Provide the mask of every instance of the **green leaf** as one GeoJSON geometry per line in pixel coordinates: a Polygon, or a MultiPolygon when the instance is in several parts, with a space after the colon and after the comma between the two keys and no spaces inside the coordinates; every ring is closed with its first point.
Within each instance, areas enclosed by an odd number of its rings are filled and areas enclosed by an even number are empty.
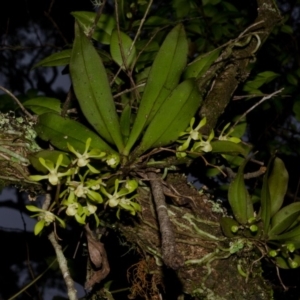
{"type": "MultiPolygon", "coordinates": [[[[116,26],[116,22],[114,18],[110,15],[107,15],[102,13],[96,25],[96,27],[92,36],[92,38],[103,44],[108,45],[110,44],[111,34],[113,30],[116,26]]],[[[96,13],[92,12],[81,11],[77,12],[73,12],[71,13],[79,24],[81,28],[83,28],[86,35],[90,32],[89,31],[94,23],[94,21],[96,17],[96,13]]]]}
{"type": "Polygon", "coordinates": [[[179,24],[167,35],[155,59],[151,68],[140,104],[137,116],[134,123],[129,139],[124,150],[124,154],[128,155],[132,147],[139,137],[144,128],[148,125],[160,108],[170,93],[178,84],[182,72],[186,64],[188,51],[188,44],[183,26],[179,24]]]}
{"type": "Polygon", "coordinates": [[[154,26],[154,27],[170,25],[172,24],[172,21],[166,18],[163,18],[159,16],[151,16],[146,20],[145,25],[148,26],[154,26]]]}
{"type": "Polygon", "coordinates": [[[227,237],[232,238],[237,236],[237,234],[232,231],[232,227],[238,227],[239,225],[235,220],[229,217],[222,217],[220,220],[220,224],[224,235],[227,237]]]}
{"type": "Polygon", "coordinates": [[[61,111],[61,106],[60,108],[61,103],[59,99],[54,98],[44,97],[40,97],[34,98],[26,101],[23,103],[24,107],[28,108],[34,112],[35,114],[40,115],[44,113],[53,112],[60,113],[61,111]]]}
{"type": "Polygon", "coordinates": [[[45,220],[43,219],[39,221],[38,221],[35,226],[34,229],[34,234],[37,235],[42,231],[45,225],[45,220]]]}
{"type": "Polygon", "coordinates": [[[57,161],[59,155],[61,154],[63,155],[63,159],[61,165],[61,166],[66,167],[71,163],[71,161],[67,154],[63,152],[55,150],[41,150],[41,151],[34,153],[29,154],[28,158],[32,166],[38,171],[44,173],[49,173],[49,170],[44,167],[40,162],[39,158],[41,157],[45,159],[45,160],[49,160],[53,162],[55,164],[57,161]]]}
{"type": "Polygon", "coordinates": [[[56,114],[49,113],[39,116],[38,122],[35,129],[40,138],[46,141],[48,141],[57,148],[64,151],[69,152],[67,145],[67,142],[74,147],[77,151],[84,152],[86,145],[86,141],[89,137],[92,139],[90,148],[98,149],[107,153],[112,153],[114,152],[109,145],[105,142],[96,134],[83,125],[75,121],[70,119],[64,118],[56,114]]]}
{"type": "Polygon", "coordinates": [[[271,202],[270,201],[271,216],[273,216],[281,207],[283,203],[285,195],[287,191],[289,176],[289,175],[282,160],[280,158],[276,157],[273,164],[273,168],[268,180],[268,183],[270,192],[270,196],[271,202]]]}
{"type": "Polygon", "coordinates": [[[230,137],[236,137],[241,138],[245,133],[247,128],[247,124],[248,125],[246,121],[241,121],[240,123],[235,126],[233,131],[231,132],[230,133],[230,137]]]}
{"type": "Polygon", "coordinates": [[[138,153],[142,153],[151,148],[168,145],[177,140],[179,136],[180,132],[184,131],[188,125],[192,117],[193,117],[201,103],[201,97],[198,91],[198,89],[193,79],[188,79],[180,84],[165,101],[151,122],[146,131],[138,148],[138,153]]]}
{"type": "Polygon", "coordinates": [[[173,0],[172,3],[173,9],[175,10],[177,18],[180,19],[184,18],[185,17],[189,14],[191,7],[189,1],[185,0],[173,0]]]}
{"type": "Polygon", "coordinates": [[[32,212],[40,212],[43,210],[33,205],[26,205],[26,209],[32,212]]]}
{"type": "Polygon", "coordinates": [[[70,61],[71,51],[71,49],[67,49],[53,54],[45,58],[36,64],[34,65],[33,69],[39,67],[48,67],[61,66],[68,65],[70,61]]]}
{"type": "Polygon", "coordinates": [[[271,71],[260,72],[252,81],[247,81],[243,88],[244,91],[248,92],[252,92],[253,90],[257,90],[263,85],[268,83],[272,81],[280,75],[271,71]]]}
{"type": "Polygon", "coordinates": [[[124,106],[121,116],[120,121],[121,132],[123,136],[125,141],[127,140],[130,134],[131,115],[131,106],[129,102],[124,106]]]}
{"type": "Polygon", "coordinates": [[[290,265],[289,264],[288,259],[281,256],[277,256],[273,259],[275,259],[275,262],[278,267],[282,269],[291,269],[290,265]]]}
{"type": "Polygon", "coordinates": [[[216,49],[197,58],[192,62],[188,65],[184,73],[184,78],[193,78],[191,77],[199,78],[204,74],[218,57],[221,49],[216,49]]]}
{"type": "Polygon", "coordinates": [[[292,35],[293,33],[294,32],[292,27],[286,24],[280,27],[281,31],[282,32],[292,35]]]}
{"type": "Polygon", "coordinates": [[[287,75],[286,73],[286,78],[287,80],[291,85],[298,86],[298,80],[296,76],[290,73],[288,73],[287,75]]]}
{"type": "Polygon", "coordinates": [[[118,34],[118,30],[114,30],[112,33],[111,37],[110,48],[110,52],[113,59],[116,63],[124,69],[126,68],[126,69],[130,68],[136,57],[136,50],[135,46],[130,50],[131,47],[132,43],[132,39],[126,34],[120,31],[118,34]],[[124,57],[125,61],[122,61],[124,57]]]}
{"type": "Polygon", "coordinates": [[[212,151],[212,152],[217,153],[232,154],[236,154],[236,155],[240,154],[244,156],[245,158],[248,154],[250,149],[244,148],[240,143],[238,144],[230,141],[222,140],[211,141],[212,151]]]}
{"type": "Polygon", "coordinates": [[[100,57],[91,43],[76,23],[75,28],[75,39],[71,56],[70,65],[70,71],[75,93],[79,102],[82,111],[89,122],[100,135],[109,142],[116,145],[120,152],[123,148],[123,142],[117,114],[106,72],[100,57]]]}
{"type": "Polygon", "coordinates": [[[244,182],[244,168],[247,161],[247,159],[239,168],[237,175],[231,183],[229,187],[228,195],[228,199],[234,215],[235,219],[241,224],[246,224],[250,218],[254,217],[254,212],[252,203],[244,182]]]}
{"type": "MultiPolygon", "coordinates": [[[[300,215],[300,202],[294,202],[284,207],[280,210],[272,217],[271,222],[271,227],[268,234],[271,239],[273,236],[278,235],[282,233],[290,227],[297,219],[300,215]]],[[[289,235],[295,229],[292,229],[286,233],[289,235]]],[[[292,236],[291,234],[290,236],[286,236],[291,238],[292,236]]],[[[300,236],[300,232],[299,230],[299,234],[300,236]]]]}

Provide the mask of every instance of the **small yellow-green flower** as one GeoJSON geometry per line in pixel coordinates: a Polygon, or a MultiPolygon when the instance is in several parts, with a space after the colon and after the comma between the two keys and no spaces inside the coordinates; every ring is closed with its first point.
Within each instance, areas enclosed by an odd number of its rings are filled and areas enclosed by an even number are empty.
{"type": "Polygon", "coordinates": [[[95,191],[100,189],[100,184],[104,185],[101,179],[95,180],[86,180],[85,182],[85,178],[88,172],[83,176],[79,176],[81,180],[80,182],[76,181],[70,181],[67,183],[68,187],[68,190],[67,190],[62,193],[61,193],[60,197],[63,197],[68,191],[73,197],[73,193],[77,198],[88,198],[93,201],[98,203],[102,203],[103,201],[102,197],[100,193],[95,191]]]}
{"type": "Polygon", "coordinates": [[[192,146],[192,150],[193,152],[197,152],[201,151],[204,152],[208,152],[212,151],[212,147],[210,142],[211,142],[214,137],[214,131],[212,130],[207,140],[203,140],[202,135],[198,136],[200,137],[200,141],[195,143],[193,147],[192,146]]]}
{"type": "MultiPolygon", "coordinates": [[[[132,200],[133,199],[137,196],[136,194],[129,198],[125,197],[127,195],[133,192],[137,189],[139,183],[135,180],[126,180],[124,187],[119,190],[119,186],[120,182],[117,178],[115,181],[115,187],[114,192],[113,194],[109,194],[104,188],[105,187],[101,187],[101,191],[108,199],[105,205],[109,205],[111,207],[116,207],[118,206],[124,209],[129,211],[130,213],[134,215],[136,211],[140,211],[140,205],[132,200]]],[[[119,209],[118,212],[119,214],[119,209]]]]}
{"type": "Polygon", "coordinates": [[[74,203],[70,203],[68,206],[67,204],[66,214],[69,216],[75,216],[77,214],[78,208],[79,206],[77,202],[73,202],[74,203]]]}
{"type": "Polygon", "coordinates": [[[48,179],[48,180],[52,185],[56,185],[60,182],[59,178],[66,176],[72,175],[73,171],[74,170],[70,169],[65,172],[58,172],[58,169],[61,165],[63,160],[63,156],[64,155],[60,154],[57,159],[55,166],[54,166],[53,162],[49,160],[45,160],[44,158],[40,157],[39,158],[40,163],[49,171],[49,174],[45,175],[33,175],[29,176],[30,179],[34,181],[39,181],[44,179],[48,179]]]}
{"type": "Polygon", "coordinates": [[[196,127],[197,128],[193,128],[193,126],[195,122],[195,118],[193,117],[190,122],[190,124],[186,131],[182,132],[179,134],[180,139],[176,141],[183,144],[177,147],[176,157],[180,158],[184,157],[187,155],[184,151],[188,149],[192,140],[197,141],[197,140],[201,140],[202,142],[202,137],[199,131],[206,123],[206,117],[203,118],[196,127]],[[182,138],[186,136],[187,134],[188,136],[186,140],[182,140],[182,138]]]}
{"type": "Polygon", "coordinates": [[[76,163],[78,167],[82,167],[87,166],[93,174],[94,173],[99,173],[99,171],[89,164],[90,160],[90,158],[96,158],[100,159],[105,157],[106,155],[106,153],[101,151],[97,149],[93,149],[89,151],[88,151],[90,147],[91,142],[91,138],[88,138],[86,142],[86,145],[84,153],[82,154],[76,151],[73,146],[72,146],[68,143],[67,145],[70,152],[71,152],[77,157],[73,162],[75,165],[76,163]]]}
{"type": "Polygon", "coordinates": [[[34,212],[36,212],[37,213],[31,216],[32,217],[38,217],[39,219],[34,228],[34,234],[37,235],[42,231],[45,226],[48,226],[56,220],[59,222],[62,227],[65,227],[66,225],[64,221],[51,212],[46,210],[44,210],[32,205],[27,205],[26,207],[29,211],[34,212]]]}
{"type": "Polygon", "coordinates": [[[118,167],[116,166],[119,164],[120,160],[120,158],[118,154],[112,154],[108,155],[105,159],[105,160],[108,166],[110,166],[112,168],[118,167]]]}
{"type": "Polygon", "coordinates": [[[229,137],[229,136],[232,131],[229,131],[225,136],[224,133],[226,130],[230,125],[230,123],[229,123],[225,125],[221,133],[218,138],[219,140],[223,140],[223,141],[225,140],[230,141],[234,143],[240,143],[241,141],[241,139],[237,137],[229,137]]]}
{"type": "Polygon", "coordinates": [[[206,117],[203,118],[196,127],[196,128],[193,129],[194,121],[195,123],[195,118],[193,117],[190,122],[190,126],[186,129],[186,131],[180,133],[180,137],[182,136],[189,135],[189,137],[193,140],[199,140],[199,131],[206,123],[206,117]]]}

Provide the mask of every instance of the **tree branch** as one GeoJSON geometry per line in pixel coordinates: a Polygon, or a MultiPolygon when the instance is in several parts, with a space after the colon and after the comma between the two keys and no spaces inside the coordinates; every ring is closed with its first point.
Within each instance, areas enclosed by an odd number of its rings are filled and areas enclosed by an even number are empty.
{"type": "Polygon", "coordinates": [[[224,50],[216,62],[207,72],[204,78],[197,79],[198,86],[200,91],[203,92],[207,86],[207,81],[205,77],[217,73],[217,75],[211,84],[211,87],[201,108],[200,113],[201,118],[206,117],[207,121],[206,125],[201,129],[201,133],[208,135],[212,129],[216,126],[218,119],[223,113],[229,103],[234,92],[240,83],[246,80],[249,75],[245,71],[256,53],[263,43],[268,37],[275,26],[281,19],[279,11],[274,0],[257,0],[258,10],[258,15],[255,21],[246,30],[224,50]],[[244,35],[245,36],[253,35],[248,44],[243,47],[238,47],[236,42],[244,35]]]}
{"type": "MultiPolygon", "coordinates": [[[[67,287],[67,291],[69,299],[70,300],[77,300],[77,292],[74,285],[74,282],[71,276],[68,268],[67,261],[64,255],[63,250],[60,245],[57,241],[56,238],[55,233],[53,230],[48,236],[48,238],[52,245],[55,251],[57,260],[62,274],[67,287]]],[[[47,193],[45,196],[45,200],[42,207],[45,211],[48,209],[51,203],[51,195],[50,193],[51,187],[49,184],[47,193]]]]}
{"type": "Polygon", "coordinates": [[[148,172],[147,174],[150,181],[151,188],[156,209],[159,224],[160,228],[161,238],[161,243],[162,257],[165,264],[169,267],[175,270],[182,266],[184,262],[182,256],[177,252],[176,248],[176,244],[174,234],[171,223],[169,218],[162,185],[161,181],[155,172],[148,172]]]}
{"type": "Polygon", "coordinates": [[[61,271],[65,282],[66,283],[68,296],[70,300],[76,300],[78,299],[77,294],[77,292],[75,288],[73,279],[72,279],[67,265],[67,261],[63,253],[63,251],[61,247],[57,241],[54,232],[51,232],[48,236],[48,238],[53,246],[56,253],[57,260],[61,271]]]}

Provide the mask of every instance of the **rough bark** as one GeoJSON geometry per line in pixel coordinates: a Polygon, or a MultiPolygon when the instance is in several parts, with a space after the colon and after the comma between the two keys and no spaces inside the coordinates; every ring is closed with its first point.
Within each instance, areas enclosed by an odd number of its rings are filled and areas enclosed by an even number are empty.
{"type": "MultiPolygon", "coordinates": [[[[272,289],[263,278],[260,262],[253,262],[260,257],[256,249],[244,247],[242,251],[235,253],[229,251],[231,241],[223,236],[218,221],[222,214],[213,212],[217,208],[205,195],[201,195],[186,183],[186,179],[179,175],[172,178],[172,183],[180,194],[192,200],[194,209],[187,207],[178,207],[172,204],[167,204],[167,210],[174,232],[177,252],[184,258],[184,265],[175,272],[183,293],[191,295],[198,299],[236,299],[255,300],[272,299],[272,289]],[[240,275],[238,267],[250,276],[246,278],[240,275]]],[[[156,261],[156,272],[163,275],[164,269],[163,264],[162,241],[155,211],[152,205],[152,199],[151,190],[142,187],[139,191],[139,200],[142,205],[142,211],[139,217],[139,222],[132,226],[120,226],[122,233],[128,240],[137,245],[143,250],[145,262],[148,255],[155,257],[156,261]]],[[[139,290],[138,286],[133,286],[133,290],[139,290]]]]}
{"type": "Polygon", "coordinates": [[[208,85],[208,80],[212,85],[206,95],[205,100],[200,110],[200,117],[206,117],[207,121],[206,126],[201,129],[202,133],[209,134],[211,130],[215,128],[218,120],[230,102],[233,94],[240,83],[246,80],[249,75],[247,71],[247,67],[255,58],[257,52],[271,33],[274,28],[281,19],[280,13],[276,5],[273,0],[258,0],[257,17],[241,38],[252,36],[250,42],[243,47],[237,46],[238,39],[231,42],[224,50],[220,56],[221,59],[209,69],[203,78],[198,79],[198,84],[200,92],[205,91],[208,85]],[[254,36],[257,35],[259,39],[254,36]]]}

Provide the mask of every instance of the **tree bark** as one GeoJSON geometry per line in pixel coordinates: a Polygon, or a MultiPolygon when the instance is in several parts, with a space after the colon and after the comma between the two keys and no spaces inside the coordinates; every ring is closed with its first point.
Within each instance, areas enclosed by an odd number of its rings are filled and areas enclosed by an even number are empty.
{"type": "MultiPolygon", "coordinates": [[[[219,213],[213,212],[219,209],[214,202],[209,200],[206,195],[200,195],[195,189],[188,185],[185,178],[179,175],[169,180],[173,186],[177,188],[179,194],[192,200],[194,209],[187,207],[179,207],[172,204],[167,204],[167,210],[174,232],[177,252],[185,259],[182,267],[175,271],[178,283],[183,293],[191,295],[198,299],[224,299],[255,300],[272,299],[272,291],[271,287],[262,276],[262,271],[259,259],[260,254],[257,249],[249,248],[245,243],[240,251],[235,251],[232,245],[232,240],[225,238],[220,229],[219,220],[223,213],[221,209],[219,213]]],[[[139,188],[139,200],[142,206],[142,211],[139,217],[139,222],[132,226],[121,225],[122,234],[131,242],[139,246],[145,254],[140,263],[142,265],[143,260],[147,261],[147,255],[155,258],[156,264],[156,272],[162,274],[165,270],[162,264],[163,259],[162,242],[159,226],[152,203],[152,196],[150,190],[146,188],[139,188]]],[[[138,291],[138,286],[132,288],[138,291]]]]}

